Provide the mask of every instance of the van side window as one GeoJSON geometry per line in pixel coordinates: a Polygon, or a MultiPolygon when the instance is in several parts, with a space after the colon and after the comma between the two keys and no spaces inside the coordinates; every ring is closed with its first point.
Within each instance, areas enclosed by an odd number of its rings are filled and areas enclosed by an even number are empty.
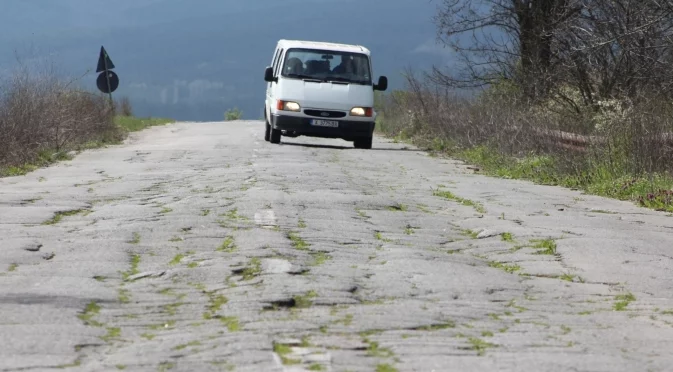
{"type": "Polygon", "coordinates": [[[280,49],[279,53],[278,53],[274,67],[274,76],[277,76],[280,70],[281,61],[284,49],[280,49]]]}

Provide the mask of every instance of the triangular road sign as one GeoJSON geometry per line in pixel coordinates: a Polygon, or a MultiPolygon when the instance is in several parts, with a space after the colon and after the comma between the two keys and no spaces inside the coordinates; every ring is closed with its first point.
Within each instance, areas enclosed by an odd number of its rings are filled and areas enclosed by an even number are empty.
{"type": "Polygon", "coordinates": [[[115,67],[106,51],[102,45],[101,49],[96,72],[100,72],[108,70],[112,70],[115,67]]]}

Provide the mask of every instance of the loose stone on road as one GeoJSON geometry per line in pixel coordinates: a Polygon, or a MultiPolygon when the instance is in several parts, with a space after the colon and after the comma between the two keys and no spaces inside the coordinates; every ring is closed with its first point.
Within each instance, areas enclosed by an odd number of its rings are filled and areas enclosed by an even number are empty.
{"type": "Polygon", "coordinates": [[[565,189],[481,176],[458,161],[432,157],[410,146],[376,138],[372,150],[354,150],[351,143],[338,140],[284,137],[280,146],[263,141],[264,123],[243,121],[220,123],[179,123],[135,133],[124,145],[83,152],[73,159],[23,176],[0,179],[0,371],[64,369],[78,371],[120,370],[141,371],[594,371],[669,371],[673,361],[673,218],[666,214],[565,189]]]}

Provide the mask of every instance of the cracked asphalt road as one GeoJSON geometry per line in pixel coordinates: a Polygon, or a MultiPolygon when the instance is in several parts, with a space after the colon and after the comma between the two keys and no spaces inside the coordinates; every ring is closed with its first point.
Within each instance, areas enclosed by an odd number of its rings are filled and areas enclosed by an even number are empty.
{"type": "Polygon", "coordinates": [[[673,217],[623,202],[580,194],[575,191],[477,175],[460,162],[432,157],[416,149],[377,138],[373,150],[356,150],[346,141],[284,137],[282,146],[264,142],[261,122],[180,123],[136,133],[123,145],[83,152],[71,160],[19,177],[0,179],[0,371],[47,370],[58,367],[78,371],[130,370],[135,371],[426,371],[671,371],[673,355],[673,217]]]}

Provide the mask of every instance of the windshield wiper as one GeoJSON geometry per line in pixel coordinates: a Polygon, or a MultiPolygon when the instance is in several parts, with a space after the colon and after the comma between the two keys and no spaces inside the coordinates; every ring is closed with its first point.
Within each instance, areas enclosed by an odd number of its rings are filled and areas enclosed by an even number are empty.
{"type": "Polygon", "coordinates": [[[303,79],[305,81],[317,82],[321,82],[323,81],[319,79],[309,75],[299,74],[293,73],[289,73],[291,74],[287,74],[288,77],[295,78],[303,79]]]}
{"type": "Polygon", "coordinates": [[[334,76],[329,76],[331,77],[327,77],[325,80],[329,82],[333,81],[336,82],[344,82],[358,84],[366,84],[366,82],[361,80],[354,80],[342,77],[334,76]]]}

